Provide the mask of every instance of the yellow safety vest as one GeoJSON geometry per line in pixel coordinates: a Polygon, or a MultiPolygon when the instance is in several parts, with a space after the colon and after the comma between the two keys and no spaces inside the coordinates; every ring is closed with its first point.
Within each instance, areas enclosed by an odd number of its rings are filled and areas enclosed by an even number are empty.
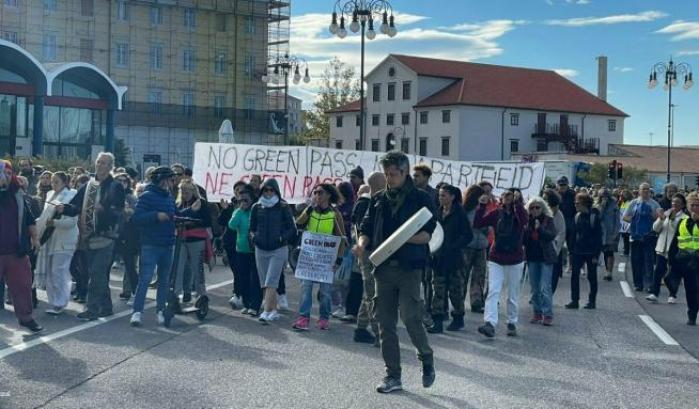
{"type": "Polygon", "coordinates": [[[680,222],[678,229],[678,247],[680,250],[693,251],[699,252],[699,224],[695,224],[693,231],[694,232],[690,232],[687,226],[688,219],[686,218],[680,222]]]}
{"type": "Polygon", "coordinates": [[[312,210],[309,216],[309,220],[307,226],[307,231],[317,233],[332,235],[334,231],[335,219],[335,213],[331,208],[329,211],[324,213],[320,213],[315,210],[312,210]]]}

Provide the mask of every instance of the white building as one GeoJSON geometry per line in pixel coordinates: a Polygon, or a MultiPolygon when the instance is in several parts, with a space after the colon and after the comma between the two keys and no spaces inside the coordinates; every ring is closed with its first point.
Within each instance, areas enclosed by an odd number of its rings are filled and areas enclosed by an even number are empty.
{"type": "Polygon", "coordinates": [[[458,160],[509,160],[512,153],[560,151],[607,154],[608,145],[623,143],[624,120],[628,115],[553,71],[433,59],[391,54],[366,76],[367,88],[365,130],[365,146],[359,147],[359,100],[330,112],[330,147],[379,151],[399,149],[407,153],[458,160]]]}
{"type": "MultiPolygon", "coordinates": [[[[289,94],[286,97],[288,117],[288,133],[291,138],[305,130],[305,126],[303,122],[302,106],[304,102],[300,99],[289,94]]],[[[270,111],[271,111],[280,116],[278,123],[272,125],[273,130],[278,133],[283,133],[283,120],[281,120],[284,114],[284,107],[285,95],[283,91],[275,91],[270,94],[269,99],[270,111]]]]}

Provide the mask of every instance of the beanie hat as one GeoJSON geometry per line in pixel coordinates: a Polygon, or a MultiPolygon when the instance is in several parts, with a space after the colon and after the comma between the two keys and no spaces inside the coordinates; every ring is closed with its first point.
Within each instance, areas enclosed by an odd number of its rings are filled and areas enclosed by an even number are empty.
{"type": "Polygon", "coordinates": [[[363,169],[359,166],[355,167],[350,173],[351,177],[353,175],[363,180],[364,178],[364,174],[363,169]]]}

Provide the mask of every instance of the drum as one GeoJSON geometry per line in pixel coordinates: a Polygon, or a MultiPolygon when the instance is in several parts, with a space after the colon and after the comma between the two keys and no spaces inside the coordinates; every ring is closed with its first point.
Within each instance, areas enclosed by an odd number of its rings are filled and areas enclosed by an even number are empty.
{"type": "Polygon", "coordinates": [[[402,225],[381,244],[368,258],[376,268],[389,258],[399,249],[426,224],[433,218],[433,214],[427,207],[423,207],[402,225]]]}

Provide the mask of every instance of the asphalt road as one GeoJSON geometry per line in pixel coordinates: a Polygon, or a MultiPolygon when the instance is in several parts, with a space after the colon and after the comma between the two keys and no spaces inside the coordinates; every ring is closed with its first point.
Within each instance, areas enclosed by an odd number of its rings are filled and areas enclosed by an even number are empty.
{"type": "MultiPolygon", "coordinates": [[[[152,306],[146,313],[142,329],[128,326],[128,307],[114,295],[116,318],[84,324],[67,314],[56,318],[45,316],[43,301],[36,316],[46,328],[41,337],[23,336],[10,311],[0,312],[0,408],[418,408],[691,408],[699,406],[699,366],[695,357],[699,351],[699,329],[685,327],[685,306],[650,305],[644,300],[625,296],[618,280],[625,276],[617,272],[614,282],[601,281],[597,311],[563,309],[569,298],[569,276],[562,278],[555,300],[555,326],[548,328],[527,323],[530,315],[528,283],[521,296],[519,337],[507,337],[501,324],[494,339],[486,339],[475,331],[483,316],[467,313],[465,331],[430,336],[436,359],[437,381],[431,389],[421,388],[419,365],[405,331],[401,331],[404,391],[386,396],[376,393],[373,388],[383,375],[383,366],[378,348],[352,342],[352,326],[333,321],[330,331],[294,332],[291,328],[293,313],[285,313],[281,320],[267,327],[233,310],[225,303],[231,290],[229,270],[221,266],[208,276],[208,284],[220,286],[211,290],[212,309],[203,324],[193,316],[177,317],[171,329],[158,328],[152,306]],[[681,345],[667,345],[640,318],[644,314],[652,317],[681,345]]],[[[298,287],[295,279],[288,277],[291,306],[296,307],[298,287]]],[[[587,295],[587,285],[583,279],[582,297],[587,295]]],[[[74,312],[80,312],[80,305],[70,305],[74,312]]]]}

